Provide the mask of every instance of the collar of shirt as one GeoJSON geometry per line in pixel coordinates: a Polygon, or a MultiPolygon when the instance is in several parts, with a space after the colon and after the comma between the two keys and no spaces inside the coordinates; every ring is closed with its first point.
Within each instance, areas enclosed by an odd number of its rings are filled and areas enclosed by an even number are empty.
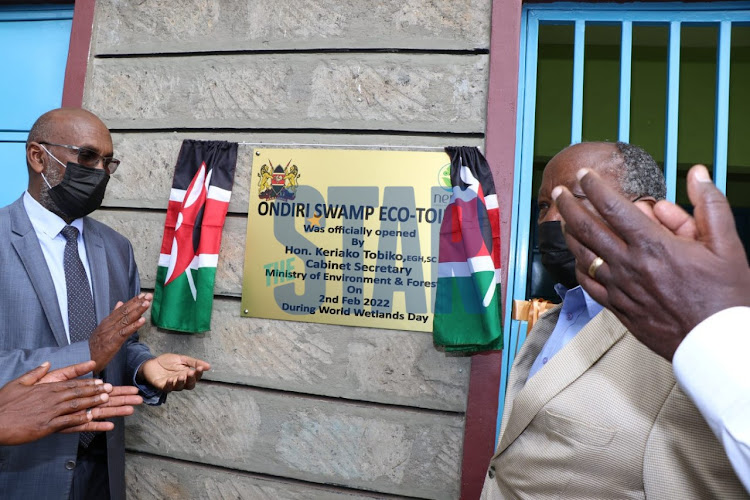
{"type": "MultiPolygon", "coordinates": [[[[67,225],[65,221],[57,215],[51,212],[44,207],[26,191],[24,194],[23,201],[26,212],[38,237],[45,236],[50,239],[53,239],[59,235],[61,230],[67,225]]],[[[79,232],[79,243],[83,239],[83,219],[79,218],[71,222],[71,225],[77,228],[79,232]]],[[[59,236],[64,239],[64,236],[59,236]]]]}
{"type": "Polygon", "coordinates": [[[570,307],[577,309],[580,305],[582,299],[585,303],[585,304],[589,318],[592,318],[598,314],[603,308],[603,306],[596,302],[580,285],[570,289],[568,289],[559,283],[554,286],[555,291],[563,301],[563,309],[565,309],[565,303],[568,292],[572,293],[571,298],[573,302],[570,307]]]}
{"type": "Polygon", "coordinates": [[[556,325],[531,367],[529,373],[528,379],[538,372],[555,354],[565,347],[586,324],[604,308],[590,297],[580,285],[569,290],[559,284],[554,288],[563,300],[563,304],[556,325]]]}

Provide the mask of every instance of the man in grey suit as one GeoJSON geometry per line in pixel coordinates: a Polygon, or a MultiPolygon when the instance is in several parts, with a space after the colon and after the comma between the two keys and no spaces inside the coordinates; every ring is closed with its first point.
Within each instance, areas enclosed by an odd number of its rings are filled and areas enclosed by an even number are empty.
{"type": "MultiPolygon", "coordinates": [[[[591,207],[575,176],[581,167],[597,172],[606,183],[649,215],[656,200],[665,197],[664,179],[658,166],[645,151],[624,143],[583,143],[564,149],[546,165],[538,198],[540,241],[544,264],[564,287],[558,289],[564,303],[543,315],[532,329],[511,370],[499,442],[486,477],[482,499],[521,498],[656,498],[661,499],[748,498],[720,445],[690,399],[677,387],[670,363],[641,344],[609,310],[604,309],[577,285],[574,256],[567,248],[560,226],[560,217],[551,192],[557,186],[566,186],[581,205],[591,207]]],[[[595,274],[599,263],[593,261],[588,273],[595,274]]]]}
{"type": "MultiPolygon", "coordinates": [[[[151,295],[140,292],[139,278],[130,242],[114,230],[86,216],[100,206],[109,177],[120,163],[113,156],[112,140],[106,125],[86,110],[62,108],[43,114],[32,127],[27,142],[28,189],[20,199],[0,211],[0,385],[49,360],[53,368],[94,360],[94,374],[115,386],[136,385],[147,404],[160,404],[171,390],[192,389],[210,364],[187,356],[168,354],[154,357],[146,346],[138,342],[137,329],[144,324],[143,314],[150,305],[151,295]]],[[[0,448],[0,488],[3,498],[103,498],[124,499],[124,430],[122,417],[113,418],[114,429],[106,433],[54,434],[29,444],[0,448]]]]}

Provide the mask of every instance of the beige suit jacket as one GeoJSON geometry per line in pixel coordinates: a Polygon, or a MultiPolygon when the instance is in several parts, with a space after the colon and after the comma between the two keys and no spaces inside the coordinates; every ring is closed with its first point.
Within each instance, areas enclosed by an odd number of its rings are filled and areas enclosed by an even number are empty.
{"type": "Polygon", "coordinates": [[[749,498],[733,471],[719,443],[693,404],[677,386],[670,363],[652,352],[632,336],[613,314],[605,309],[593,319],[535,375],[527,381],[530,368],[552,332],[559,316],[559,306],[540,318],[516,358],[510,374],[500,439],[485,480],[481,499],[547,499],[558,498],[595,499],[713,499],[749,498]]]}

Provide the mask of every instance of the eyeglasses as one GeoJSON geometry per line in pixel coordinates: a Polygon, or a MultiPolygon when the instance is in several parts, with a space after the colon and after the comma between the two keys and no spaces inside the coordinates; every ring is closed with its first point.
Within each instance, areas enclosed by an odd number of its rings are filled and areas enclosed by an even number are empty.
{"type": "Polygon", "coordinates": [[[92,150],[87,148],[70,145],[50,143],[48,142],[41,142],[39,143],[54,146],[63,147],[77,152],[78,155],[77,160],[79,164],[89,168],[96,168],[99,163],[102,162],[103,167],[109,174],[113,174],[117,169],[121,161],[110,156],[103,156],[92,150]]]}

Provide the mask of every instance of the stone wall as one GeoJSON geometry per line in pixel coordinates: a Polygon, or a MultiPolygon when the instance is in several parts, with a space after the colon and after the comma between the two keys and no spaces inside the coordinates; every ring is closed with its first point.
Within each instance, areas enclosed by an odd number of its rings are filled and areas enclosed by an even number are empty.
{"type": "Polygon", "coordinates": [[[165,407],[141,408],[127,422],[127,475],[129,498],[224,498],[313,499],[410,497],[458,499],[470,360],[436,352],[430,334],[240,317],[241,278],[253,147],[261,145],[355,145],[363,148],[432,147],[439,149],[447,145],[483,145],[487,96],[490,0],[205,0],[161,1],[97,0],[94,30],[83,105],[98,114],[112,128],[115,150],[122,163],[96,216],[128,237],[134,246],[144,289],[153,288],[174,163],[183,138],[240,141],[238,165],[217,272],[212,331],[202,335],[174,334],[148,326],[140,334],[155,352],[180,352],[211,361],[213,368],[194,391],[171,395],[165,407]]]}

